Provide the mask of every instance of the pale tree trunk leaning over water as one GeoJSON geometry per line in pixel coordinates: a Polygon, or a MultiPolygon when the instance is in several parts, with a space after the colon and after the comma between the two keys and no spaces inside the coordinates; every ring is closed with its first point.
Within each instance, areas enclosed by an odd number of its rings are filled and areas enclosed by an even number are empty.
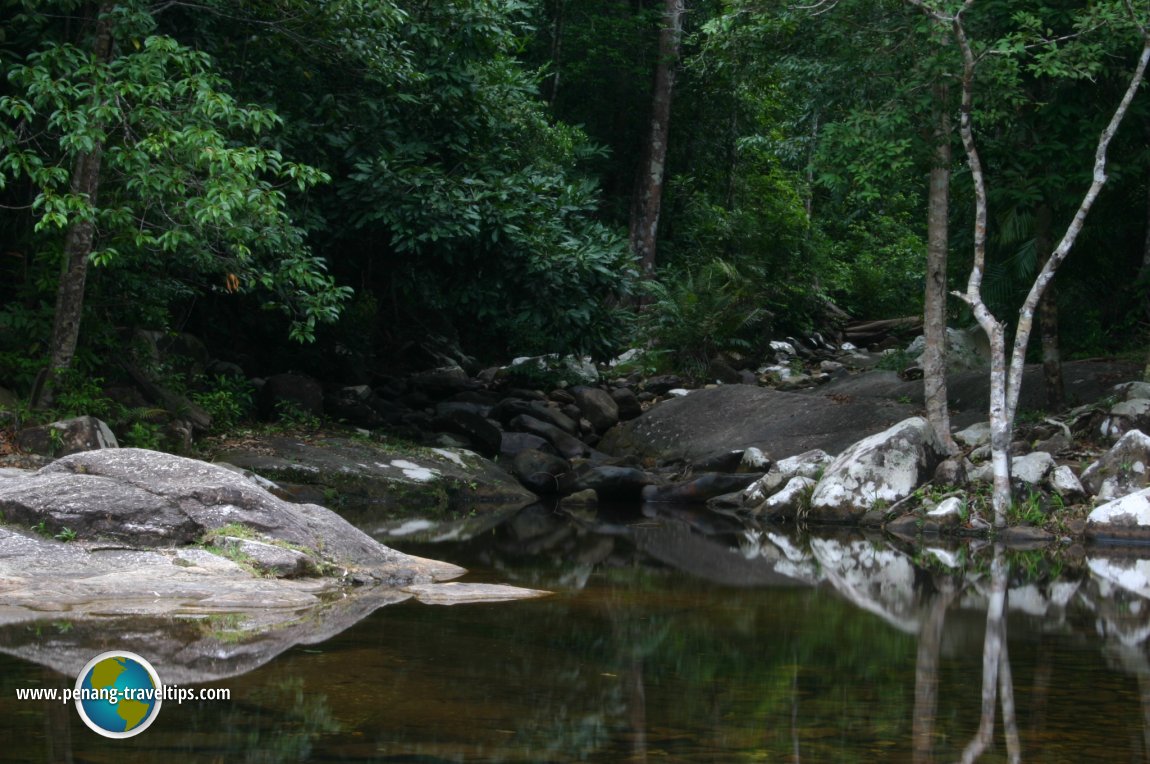
{"type": "MultiPolygon", "coordinates": [[[[1108,124],[1100,134],[1096,150],[1092,182],[1066,232],[1036,277],[1020,311],[1009,366],[1007,361],[1004,324],[993,315],[982,299],[981,286],[985,271],[988,212],[986,182],[972,127],[974,83],[976,60],[963,21],[963,15],[976,0],[966,0],[956,14],[947,15],[929,5],[926,0],[906,0],[933,18],[950,24],[963,57],[962,97],[960,132],[970,168],[975,194],[974,257],[966,291],[955,295],[969,305],[977,321],[989,338],[991,355],[989,412],[993,477],[992,501],[995,527],[1004,527],[1012,501],[1010,462],[1010,446],[1028,344],[1038,303],[1057,269],[1069,254],[1091,208],[1106,181],[1107,150],[1143,79],[1150,56],[1150,33],[1143,29],[1143,48],[1127,89],[1108,124]]],[[[1134,18],[1134,9],[1127,0],[1126,7],[1134,18]]]]}

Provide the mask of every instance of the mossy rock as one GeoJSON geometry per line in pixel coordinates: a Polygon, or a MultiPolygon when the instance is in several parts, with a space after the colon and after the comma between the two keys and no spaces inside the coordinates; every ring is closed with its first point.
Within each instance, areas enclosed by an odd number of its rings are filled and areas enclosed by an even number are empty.
{"type": "Polygon", "coordinates": [[[284,498],[310,494],[309,500],[320,501],[360,527],[373,527],[382,521],[422,517],[450,520],[504,510],[510,506],[523,507],[537,498],[491,461],[464,449],[397,447],[363,439],[335,436],[318,436],[306,440],[282,436],[268,436],[239,448],[220,453],[216,459],[250,471],[282,485],[284,498]]]}

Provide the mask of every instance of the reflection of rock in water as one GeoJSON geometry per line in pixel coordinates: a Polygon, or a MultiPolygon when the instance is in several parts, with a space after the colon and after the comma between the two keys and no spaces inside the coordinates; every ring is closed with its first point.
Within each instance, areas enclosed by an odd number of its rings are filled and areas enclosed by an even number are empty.
{"type": "Polygon", "coordinates": [[[1083,588],[1083,602],[1097,617],[1096,628],[1101,636],[1111,639],[1122,645],[1144,649],[1144,644],[1150,636],[1150,602],[1146,597],[1144,583],[1135,574],[1145,568],[1145,562],[1138,560],[1106,559],[1090,559],[1091,576],[1083,588]]]}
{"type": "Polygon", "coordinates": [[[783,568],[789,571],[793,567],[781,552],[748,559],[737,547],[696,533],[685,523],[665,519],[657,523],[636,526],[631,529],[631,537],[640,550],[660,562],[703,579],[730,586],[796,586],[810,584],[780,571],[780,563],[789,563],[783,568]]]}
{"type": "Polygon", "coordinates": [[[35,622],[34,626],[24,618],[0,624],[0,651],[43,665],[73,678],[93,656],[112,648],[139,652],[155,667],[163,682],[185,684],[209,682],[252,671],[295,645],[320,643],[345,630],[380,607],[409,599],[410,593],[380,588],[353,594],[318,607],[306,609],[264,609],[238,613],[174,617],[157,615],[106,617],[91,613],[77,617],[61,612],[35,622]]]}
{"type": "Polygon", "coordinates": [[[858,537],[842,541],[835,539],[811,539],[811,549],[827,579],[836,590],[855,605],[877,615],[895,627],[907,633],[917,633],[921,622],[921,606],[915,595],[916,568],[907,556],[889,546],[858,537]]]}
{"type": "Polygon", "coordinates": [[[176,616],[147,615],[110,617],[89,611],[81,615],[60,612],[31,622],[27,617],[0,621],[0,651],[43,665],[73,677],[92,657],[111,648],[140,652],[157,670],[163,682],[182,684],[203,683],[243,674],[260,667],[293,646],[322,643],[359,622],[379,608],[414,598],[428,604],[446,605],[503,601],[541,596],[543,592],[498,585],[449,583],[412,585],[409,590],[369,587],[354,590],[309,608],[260,608],[234,612],[176,616]]]}

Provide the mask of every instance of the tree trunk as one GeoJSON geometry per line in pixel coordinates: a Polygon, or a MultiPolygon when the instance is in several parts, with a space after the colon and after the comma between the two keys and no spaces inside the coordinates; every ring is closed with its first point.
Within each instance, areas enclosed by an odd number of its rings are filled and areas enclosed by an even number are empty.
{"type": "Polygon", "coordinates": [[[820,114],[816,107],[813,115],[809,146],[807,152],[805,175],[806,181],[804,192],[804,207],[808,221],[813,217],[813,198],[815,186],[815,150],[818,145],[820,124],[820,114]]]}
{"type": "Polygon", "coordinates": [[[935,113],[935,158],[930,174],[928,209],[928,241],[926,279],[924,302],[924,330],[925,348],[922,360],[924,379],[924,392],[927,416],[939,444],[948,455],[958,451],[950,430],[946,375],[947,335],[947,276],[949,192],[951,160],[950,134],[951,127],[947,109],[947,85],[939,85],[934,88],[935,113]]]}
{"type": "Polygon", "coordinates": [[[664,182],[671,104],[679,53],[685,0],[665,0],[663,24],[659,37],[659,58],[656,68],[649,135],[645,146],[640,178],[635,193],[630,229],[630,243],[644,278],[653,278],[656,260],[656,240],[664,182]]]}
{"type": "Polygon", "coordinates": [[[551,75],[548,81],[548,89],[547,100],[549,105],[553,108],[557,97],[561,75],[562,38],[564,30],[565,13],[567,0],[553,0],[553,11],[551,49],[551,75]]]}
{"type": "MultiPolygon", "coordinates": [[[[1136,282],[1137,286],[1142,290],[1143,298],[1143,312],[1145,318],[1150,319],[1150,292],[1148,288],[1150,284],[1150,184],[1148,182],[1146,196],[1146,213],[1142,260],[1136,282]]],[[[1143,124],[1145,140],[1150,144],[1150,119],[1143,124]]]]}
{"type": "MultiPolygon", "coordinates": [[[[1055,289],[1052,283],[1043,295],[1039,305],[1039,323],[1042,351],[1042,357],[1047,409],[1054,411],[1062,410],[1065,406],[1064,384],[1061,364],[1058,332],[1058,314],[1055,289]]],[[[1040,269],[1046,264],[1053,251],[1052,227],[1052,212],[1047,204],[1042,204],[1038,209],[1036,221],[1035,245],[1040,269]]]]}
{"type": "MultiPolygon", "coordinates": [[[[62,270],[57,292],[53,327],[49,351],[49,362],[45,378],[41,380],[33,394],[32,404],[33,408],[49,408],[54,398],[54,384],[60,373],[70,369],[77,345],[83,311],[87,271],[95,234],[94,215],[74,216],[65,233],[62,270]]],[[[70,184],[71,193],[86,199],[90,209],[94,212],[98,195],[103,154],[103,145],[97,142],[91,151],[77,154],[73,162],[70,184]]],[[[111,15],[115,3],[105,2],[100,5],[96,22],[93,58],[98,64],[111,61],[112,45],[112,24],[111,15]]],[[[91,97],[94,101],[101,96],[94,89],[91,97]]]]}
{"type": "Polygon", "coordinates": [[[962,103],[960,131],[971,171],[975,197],[974,256],[966,291],[956,295],[970,306],[976,319],[989,338],[991,351],[990,400],[991,459],[993,472],[992,502],[995,528],[1004,527],[1012,499],[1009,450],[1025,364],[1026,350],[1038,303],[1060,264],[1069,254],[1097,197],[1107,180],[1106,169],[1108,148],[1143,80],[1150,57],[1150,32],[1143,30],[1143,46],[1137,65],[1126,90],[1110,121],[1100,134],[1096,148],[1092,182],[1067,230],[1036,277],[1020,311],[1010,361],[1007,365],[1004,325],[996,319],[982,299],[981,284],[985,272],[987,225],[987,195],[984,175],[972,128],[975,56],[963,23],[963,13],[975,0],[966,0],[959,11],[950,17],[926,5],[924,0],[907,0],[933,18],[950,23],[963,58],[962,103]]]}
{"type": "Polygon", "coordinates": [[[1007,415],[1007,376],[1004,326],[993,315],[982,299],[981,284],[985,272],[988,208],[986,185],[980,157],[973,135],[973,105],[975,58],[959,12],[951,20],[955,37],[962,53],[963,66],[960,132],[970,168],[975,194],[974,256],[966,291],[959,295],[971,308],[975,318],[988,337],[991,352],[989,410],[991,457],[993,479],[992,500],[995,528],[1005,527],[1007,513],[1012,503],[1011,466],[1009,450],[1012,434],[1012,417],[1007,415]]]}
{"type": "Polygon", "coordinates": [[[1009,764],[1019,764],[1021,760],[1021,744],[1018,729],[1016,707],[1013,690],[1013,680],[1008,647],[1006,618],[1001,622],[1002,640],[999,673],[999,685],[1000,705],[1002,710],[1004,735],[1006,741],[1007,757],[1009,764]]]}
{"type": "MultiPolygon", "coordinates": [[[[1150,319],[1150,184],[1148,182],[1146,198],[1146,219],[1142,262],[1136,283],[1143,292],[1143,307],[1144,317],[1150,319]]],[[[1150,354],[1148,354],[1143,374],[1143,381],[1150,382],[1150,354]]],[[[1150,121],[1146,125],[1146,132],[1150,134],[1150,121]]]]}

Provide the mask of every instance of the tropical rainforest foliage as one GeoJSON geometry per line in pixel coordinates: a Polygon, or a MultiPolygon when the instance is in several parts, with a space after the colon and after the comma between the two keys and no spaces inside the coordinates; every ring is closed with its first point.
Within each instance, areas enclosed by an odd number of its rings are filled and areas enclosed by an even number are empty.
{"type": "MultiPolygon", "coordinates": [[[[0,0],[0,379],[26,393],[44,363],[90,368],[116,350],[128,328],[194,332],[220,354],[258,370],[285,364],[331,374],[355,362],[373,370],[394,364],[413,341],[436,335],[483,359],[571,350],[603,357],[645,338],[697,363],[719,350],[753,350],[777,335],[825,326],[832,316],[886,318],[921,311],[926,251],[927,193],[939,110],[958,120],[960,59],[926,15],[901,0],[776,3],[747,0],[681,0],[682,31],[672,103],[654,282],[644,281],[628,244],[628,229],[643,169],[665,4],[651,0],[203,0],[196,2],[0,0]]],[[[1065,228],[1090,177],[1095,139],[1124,89],[1141,41],[1123,2],[975,0],[965,14],[980,57],[975,120],[991,188],[986,298],[1001,316],[1016,308],[1043,256],[1043,243],[1065,228]]],[[[1146,320],[1149,103],[1142,94],[1111,148],[1109,184],[1057,282],[1064,344],[1073,353],[1142,345],[1146,320]]],[[[950,216],[952,286],[960,286],[970,265],[973,187],[955,128],[950,216]]],[[[970,322],[960,301],[952,301],[952,321],[970,322]]]]}

